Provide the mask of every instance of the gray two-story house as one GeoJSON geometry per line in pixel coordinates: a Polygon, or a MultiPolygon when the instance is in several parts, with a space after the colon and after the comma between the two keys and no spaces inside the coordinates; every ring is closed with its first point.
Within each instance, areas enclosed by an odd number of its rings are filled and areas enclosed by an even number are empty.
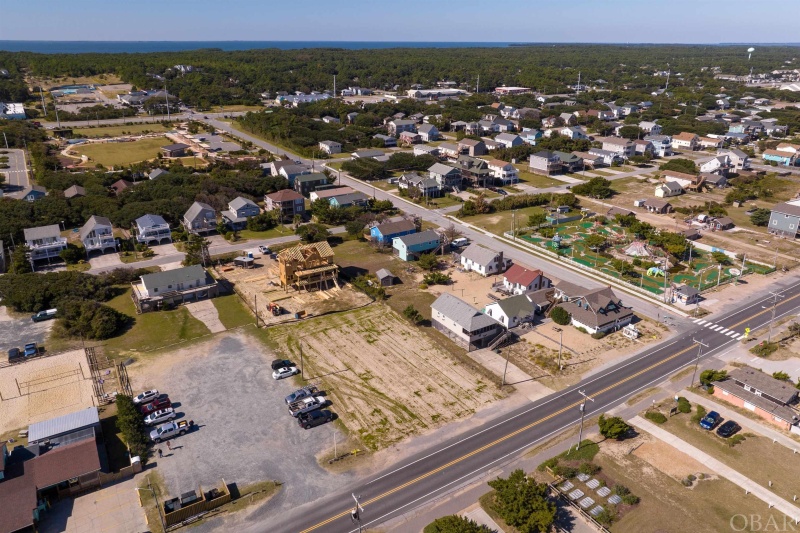
{"type": "Polygon", "coordinates": [[[320,188],[325,188],[330,184],[327,175],[317,172],[319,173],[314,173],[302,175],[295,177],[294,186],[294,190],[305,197],[309,197],[310,193],[320,188]]]}
{"type": "Polygon", "coordinates": [[[91,252],[98,251],[102,254],[108,251],[114,253],[117,248],[117,243],[113,233],[113,228],[109,219],[101,216],[92,215],[80,230],[79,235],[88,257],[91,252]]]}
{"type": "Polygon", "coordinates": [[[58,224],[54,224],[47,226],[24,229],[24,237],[26,244],[30,251],[29,257],[32,262],[45,259],[58,258],[60,253],[67,248],[67,238],[60,236],[60,228],[58,224]]]}
{"type": "Polygon", "coordinates": [[[189,233],[200,234],[210,233],[217,229],[217,221],[215,209],[205,203],[195,201],[183,216],[183,225],[189,233]]]}
{"type": "Polygon", "coordinates": [[[457,344],[468,351],[485,347],[501,333],[505,330],[499,323],[490,317],[480,312],[472,306],[449,293],[445,292],[431,305],[432,313],[431,322],[433,327],[447,336],[457,344]]]}
{"type": "Polygon", "coordinates": [[[258,215],[261,211],[258,205],[251,200],[242,197],[238,197],[230,201],[228,205],[229,209],[221,212],[223,223],[234,230],[240,230],[245,228],[249,218],[258,215]]]}
{"type": "Polygon", "coordinates": [[[800,230],[800,199],[787,202],[779,203],[772,208],[770,219],[768,225],[769,232],[773,234],[785,237],[795,238],[800,230]]]}
{"type": "Polygon", "coordinates": [[[136,239],[138,243],[150,245],[167,244],[172,242],[172,237],[170,227],[162,216],[150,214],[146,214],[136,219],[135,223],[136,227],[136,239]]]}

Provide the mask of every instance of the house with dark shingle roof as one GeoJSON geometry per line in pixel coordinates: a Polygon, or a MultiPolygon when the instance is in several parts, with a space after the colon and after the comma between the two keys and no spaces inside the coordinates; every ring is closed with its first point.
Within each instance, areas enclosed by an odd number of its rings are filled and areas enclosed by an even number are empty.
{"type": "Polygon", "coordinates": [[[413,221],[407,219],[403,219],[398,221],[391,221],[376,225],[370,228],[370,237],[376,242],[387,245],[391,244],[394,238],[416,233],[416,226],[413,221]]]}
{"type": "Polygon", "coordinates": [[[535,316],[540,309],[539,305],[535,302],[529,294],[521,294],[493,302],[487,305],[485,309],[485,314],[496,320],[506,328],[511,329],[525,322],[532,322],[535,316]]]}
{"type": "Polygon", "coordinates": [[[398,237],[392,239],[392,247],[397,251],[399,258],[405,261],[417,260],[421,254],[426,253],[433,252],[438,249],[441,243],[441,239],[439,234],[432,230],[427,230],[423,232],[414,233],[398,237]]]}
{"type": "Polygon", "coordinates": [[[725,379],[713,383],[714,390],[713,395],[720,399],[737,406],[751,411],[773,424],[778,426],[785,430],[790,430],[792,426],[798,423],[798,412],[795,408],[799,391],[789,382],[778,380],[760,371],[750,367],[744,366],[730,371],[725,379]]]}
{"type": "Polygon", "coordinates": [[[85,188],[79,185],[72,185],[72,186],[64,190],[63,194],[65,198],[86,197],[86,192],[85,188]]]}
{"type": "Polygon", "coordinates": [[[261,211],[259,206],[251,200],[240,196],[230,201],[228,205],[229,209],[221,212],[223,222],[232,229],[237,230],[245,228],[250,217],[257,216],[261,211]]]}
{"type": "Polygon", "coordinates": [[[288,222],[292,221],[295,215],[304,215],[305,211],[305,201],[303,196],[295,191],[290,189],[284,189],[265,195],[265,211],[279,210],[281,214],[281,221],[288,222]]]}
{"type": "Polygon", "coordinates": [[[472,306],[449,293],[445,292],[431,305],[432,313],[431,322],[433,327],[448,337],[460,346],[470,351],[488,346],[503,330],[499,323],[492,318],[480,312],[472,306]]]}
{"type": "Polygon", "coordinates": [[[169,308],[186,303],[218,296],[218,284],[201,265],[192,265],[187,267],[142,275],[138,281],[132,283],[132,296],[138,313],[153,311],[164,308],[169,308]]]}
{"type": "MultiPolygon", "coordinates": [[[[605,333],[622,328],[632,321],[634,314],[631,308],[623,306],[620,299],[610,287],[606,287],[587,291],[577,296],[570,295],[570,300],[556,305],[570,312],[572,326],[584,328],[590,334],[601,332],[605,333]]],[[[560,283],[558,289],[563,288],[560,283]]]]}
{"type": "Polygon", "coordinates": [[[477,272],[483,276],[487,276],[501,272],[510,265],[511,261],[508,259],[504,259],[502,251],[498,252],[485,247],[477,243],[472,243],[460,253],[460,264],[464,270],[477,272]]]}
{"type": "Polygon", "coordinates": [[[461,171],[459,169],[440,163],[434,163],[428,170],[431,179],[435,179],[442,189],[449,189],[453,187],[457,187],[461,185],[462,179],[461,171]]]}

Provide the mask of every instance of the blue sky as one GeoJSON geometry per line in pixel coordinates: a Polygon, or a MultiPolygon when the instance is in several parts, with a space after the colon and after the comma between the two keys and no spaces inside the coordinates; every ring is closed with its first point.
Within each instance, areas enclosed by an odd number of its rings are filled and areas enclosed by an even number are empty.
{"type": "Polygon", "coordinates": [[[31,1],[11,0],[2,8],[4,22],[0,40],[23,40],[224,41],[228,40],[347,41],[472,41],[499,42],[673,42],[696,43],[738,42],[800,42],[797,24],[800,13],[800,2],[793,0],[411,0],[388,3],[378,0],[141,0],[123,2],[104,0],[31,1]]]}

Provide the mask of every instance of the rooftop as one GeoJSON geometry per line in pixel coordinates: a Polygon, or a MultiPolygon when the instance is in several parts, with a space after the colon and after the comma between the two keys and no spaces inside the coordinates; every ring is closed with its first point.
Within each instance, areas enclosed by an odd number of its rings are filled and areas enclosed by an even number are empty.
{"type": "Polygon", "coordinates": [[[471,243],[460,255],[462,257],[484,266],[494,261],[498,257],[499,252],[487,248],[477,243],[471,243]]]}
{"type": "Polygon", "coordinates": [[[406,244],[407,247],[428,242],[440,242],[440,238],[439,234],[432,230],[428,230],[424,231],[395,238],[406,244]]]}
{"type": "Polygon", "coordinates": [[[432,309],[444,315],[466,330],[471,332],[487,326],[496,326],[497,322],[490,317],[480,312],[472,306],[449,293],[445,292],[434,301],[431,305],[432,309]]]}
{"type": "Polygon", "coordinates": [[[28,429],[28,442],[33,443],[47,440],[51,437],[65,433],[78,430],[99,423],[99,417],[97,407],[90,407],[85,409],[47,420],[31,424],[28,429]]]}

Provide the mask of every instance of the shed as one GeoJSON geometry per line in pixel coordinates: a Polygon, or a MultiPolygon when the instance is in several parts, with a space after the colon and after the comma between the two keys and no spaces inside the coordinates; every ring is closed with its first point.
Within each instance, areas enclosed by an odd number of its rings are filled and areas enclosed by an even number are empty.
{"type": "Polygon", "coordinates": [[[82,410],[40,422],[35,423],[30,425],[28,431],[28,440],[29,444],[34,444],[47,441],[54,438],[78,432],[88,428],[94,428],[99,431],[100,425],[98,411],[96,407],[90,407],[82,410]]]}
{"type": "Polygon", "coordinates": [[[386,286],[390,286],[394,285],[396,278],[388,269],[379,269],[376,273],[376,277],[377,277],[380,285],[385,287],[386,286]]]}
{"type": "Polygon", "coordinates": [[[249,255],[245,255],[234,258],[234,265],[238,267],[245,268],[254,268],[254,258],[249,255]]]}

